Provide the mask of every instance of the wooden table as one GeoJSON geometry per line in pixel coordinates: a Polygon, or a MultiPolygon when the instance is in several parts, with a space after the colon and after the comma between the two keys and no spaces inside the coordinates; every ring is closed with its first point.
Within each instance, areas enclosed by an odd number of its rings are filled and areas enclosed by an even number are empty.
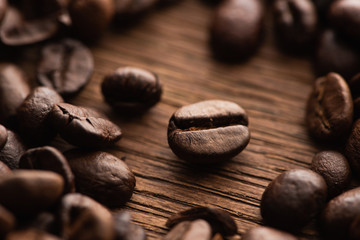
{"type": "MultiPolygon", "coordinates": [[[[166,219],[176,212],[197,206],[214,206],[227,210],[235,219],[241,235],[249,229],[262,223],[259,207],[262,193],[271,180],[284,171],[296,168],[309,168],[312,157],[318,150],[307,134],[304,119],[306,100],[311,90],[314,77],[309,59],[292,57],[279,52],[275,47],[271,32],[271,27],[267,27],[265,41],[255,56],[243,64],[227,65],[213,59],[207,43],[208,37],[208,28],[214,8],[198,0],[186,0],[177,5],[162,9],[157,9],[135,26],[125,31],[109,30],[101,40],[92,49],[95,59],[95,70],[90,83],[72,102],[81,105],[93,107],[106,113],[123,131],[123,138],[111,152],[120,158],[126,156],[126,162],[136,175],[137,183],[133,197],[125,208],[132,212],[134,222],[144,226],[150,239],[160,239],[168,230],[165,226],[166,219]],[[169,118],[175,110],[184,105],[208,99],[221,99],[236,102],[246,110],[249,116],[251,136],[251,142],[242,153],[222,165],[206,166],[199,169],[176,157],[169,148],[167,141],[167,127],[169,118]],[[100,84],[104,76],[119,67],[128,65],[148,69],[158,74],[164,87],[162,101],[144,115],[128,118],[126,113],[116,114],[104,103],[100,90],[100,84]]],[[[319,239],[313,227],[307,227],[301,235],[305,239],[319,239]]]]}

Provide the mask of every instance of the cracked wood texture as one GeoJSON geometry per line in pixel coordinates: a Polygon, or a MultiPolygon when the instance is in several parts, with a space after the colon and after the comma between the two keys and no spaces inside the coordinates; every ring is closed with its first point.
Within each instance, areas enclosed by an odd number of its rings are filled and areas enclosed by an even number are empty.
{"type": "MultiPolygon", "coordinates": [[[[244,234],[247,230],[262,223],[259,206],[262,194],[269,182],[285,170],[297,168],[309,168],[313,156],[318,150],[308,136],[304,121],[306,101],[311,90],[314,77],[309,59],[292,57],[279,52],[275,47],[270,26],[267,26],[264,42],[255,56],[241,64],[229,65],[213,60],[208,45],[208,28],[214,8],[199,0],[185,0],[178,4],[153,11],[136,25],[124,31],[109,30],[97,44],[91,47],[95,60],[95,69],[90,83],[71,103],[93,107],[105,113],[123,129],[123,137],[110,152],[119,157],[126,157],[126,162],[135,174],[137,182],[135,191],[131,201],[124,207],[132,212],[133,220],[145,228],[150,239],[161,239],[168,230],[165,226],[166,219],[176,212],[197,206],[212,206],[221,208],[229,212],[234,218],[238,226],[240,235],[244,234]],[[167,142],[167,127],[170,115],[181,106],[208,99],[220,99],[232,101],[242,106],[249,115],[251,138],[249,145],[242,153],[224,164],[196,168],[177,158],[170,149],[167,142]],[[103,77],[119,67],[128,65],[148,69],[158,74],[164,88],[162,101],[145,114],[130,118],[125,113],[116,114],[105,103],[101,95],[100,86],[103,77]]],[[[312,224],[299,234],[303,239],[321,239],[312,224]]]]}

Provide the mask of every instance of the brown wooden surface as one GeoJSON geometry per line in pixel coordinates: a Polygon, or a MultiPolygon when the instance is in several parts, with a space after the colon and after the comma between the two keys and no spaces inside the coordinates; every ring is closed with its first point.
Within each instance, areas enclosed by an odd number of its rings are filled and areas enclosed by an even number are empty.
{"type": "MultiPolygon", "coordinates": [[[[304,58],[300,59],[280,53],[275,47],[268,27],[265,41],[257,54],[244,64],[228,65],[217,62],[212,57],[207,44],[208,26],[214,8],[197,0],[186,0],[177,5],[154,11],[139,24],[124,32],[108,31],[98,44],[92,47],[95,60],[95,70],[90,83],[73,102],[77,104],[94,107],[104,112],[123,129],[123,139],[117,144],[119,149],[110,151],[120,157],[126,156],[126,162],[136,175],[137,181],[136,189],[130,202],[126,206],[132,213],[135,222],[145,227],[150,239],[160,239],[167,231],[165,224],[168,217],[177,212],[196,206],[215,206],[228,211],[235,219],[241,235],[250,228],[262,223],[259,209],[261,196],[265,188],[272,179],[285,170],[296,168],[308,168],[313,155],[317,150],[309,138],[304,123],[305,104],[314,80],[310,61],[304,58]],[[246,110],[249,116],[251,136],[251,142],[244,151],[233,159],[220,166],[208,166],[201,169],[196,169],[175,156],[167,145],[167,124],[172,113],[178,108],[184,105],[207,99],[222,99],[236,102],[246,110]],[[104,103],[100,90],[100,84],[104,75],[110,73],[119,67],[129,65],[148,69],[157,73],[164,87],[164,92],[161,102],[144,115],[132,118],[125,118],[126,114],[116,114],[104,103]]],[[[319,239],[311,227],[306,229],[302,235],[306,239],[319,239]]]]}

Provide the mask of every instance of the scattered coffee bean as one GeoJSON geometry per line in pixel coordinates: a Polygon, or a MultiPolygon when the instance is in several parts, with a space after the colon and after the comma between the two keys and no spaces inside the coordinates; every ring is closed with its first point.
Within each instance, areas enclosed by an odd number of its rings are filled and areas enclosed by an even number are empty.
{"type": "Polygon", "coordinates": [[[351,93],[345,80],[339,75],[335,73],[330,73],[325,76],[318,78],[314,84],[314,88],[309,98],[307,105],[306,120],[309,131],[311,135],[320,140],[328,142],[340,142],[347,137],[351,128],[353,120],[353,105],[351,93]]]}
{"type": "Polygon", "coordinates": [[[64,39],[55,43],[51,43],[47,45],[42,49],[40,62],[37,71],[37,77],[40,84],[47,87],[52,88],[64,97],[71,97],[77,93],[89,82],[94,66],[92,54],[89,49],[80,42],[72,39],[64,39]]]}
{"type": "Polygon", "coordinates": [[[6,209],[2,206],[0,204],[0,238],[3,239],[6,234],[11,231],[15,228],[16,220],[13,214],[6,209]]]}
{"type": "Polygon", "coordinates": [[[7,131],[8,135],[7,141],[5,145],[0,151],[0,161],[4,163],[11,169],[15,169],[19,168],[19,161],[22,154],[26,151],[26,147],[20,138],[17,134],[10,130],[7,131]]]}
{"type": "Polygon", "coordinates": [[[250,134],[248,128],[248,117],[244,110],[238,105],[232,102],[217,100],[209,100],[185,106],[177,110],[172,116],[169,122],[168,131],[168,142],[170,147],[175,154],[182,159],[196,163],[205,163],[220,162],[224,160],[229,159],[240,153],[247,145],[250,139],[250,134]]]}
{"type": "Polygon", "coordinates": [[[183,222],[182,222],[177,225],[165,236],[163,240],[194,240],[192,239],[201,240],[211,240],[211,234],[212,232],[209,224],[205,221],[201,219],[199,219],[192,222],[187,221],[183,222]]]}
{"type": "Polygon", "coordinates": [[[242,239],[243,240],[297,240],[298,238],[286,232],[275,229],[273,228],[260,226],[251,229],[247,232],[245,234],[242,239]]]}
{"type": "Polygon", "coordinates": [[[12,172],[10,168],[4,163],[0,161],[0,176],[8,174],[11,174],[12,172]]]}
{"type": "Polygon", "coordinates": [[[345,148],[345,155],[349,161],[351,168],[355,173],[360,174],[360,119],[358,119],[353,125],[353,127],[350,135],[347,141],[345,148]]]}
{"type": "Polygon", "coordinates": [[[119,68],[112,74],[105,77],[102,83],[102,92],[107,102],[115,109],[121,113],[126,112],[138,113],[146,110],[156,104],[160,100],[162,92],[162,86],[160,83],[157,75],[142,69],[131,67],[126,67],[122,68],[119,68]]]}
{"type": "Polygon", "coordinates": [[[8,136],[7,129],[2,125],[0,125],[0,150],[4,147],[7,141],[8,136]]]}
{"type": "Polygon", "coordinates": [[[49,234],[45,232],[34,229],[26,229],[28,230],[23,230],[15,231],[10,233],[6,236],[5,240],[62,240],[56,236],[49,234]]]}
{"type": "Polygon", "coordinates": [[[46,147],[42,147],[30,149],[25,152],[20,159],[19,167],[23,169],[31,169],[46,170],[55,172],[62,176],[64,180],[65,185],[64,186],[64,193],[70,192],[74,192],[75,190],[74,176],[66,159],[62,153],[55,148],[48,146],[44,146],[46,147]]]}
{"type": "Polygon", "coordinates": [[[49,143],[52,138],[54,138],[57,132],[47,123],[47,119],[48,115],[53,108],[55,104],[63,102],[62,98],[58,93],[51,89],[46,87],[37,87],[32,91],[20,106],[17,111],[19,127],[21,133],[24,137],[27,143],[32,146],[43,145],[49,143]]]}
{"type": "Polygon", "coordinates": [[[105,207],[88,197],[77,193],[68,194],[63,197],[61,201],[61,206],[60,215],[62,230],[62,238],[70,240],[114,240],[114,222],[111,214],[105,207]]]}
{"type": "Polygon", "coordinates": [[[129,212],[127,211],[120,211],[122,212],[118,212],[113,215],[114,220],[115,232],[115,240],[146,240],[147,238],[146,233],[143,228],[131,222],[131,216],[129,212]]]}
{"type": "Polygon", "coordinates": [[[0,25],[2,21],[6,12],[8,6],[7,1],[8,0],[0,0],[0,25]]]}
{"type": "Polygon", "coordinates": [[[112,145],[120,139],[122,135],[120,128],[100,114],[93,110],[64,103],[56,104],[49,115],[49,121],[52,125],[66,141],[76,146],[93,147],[105,146],[112,145]]]}
{"type": "Polygon", "coordinates": [[[94,152],[78,150],[72,150],[65,153],[75,177],[76,190],[93,198],[101,203],[111,207],[118,207],[126,203],[131,197],[136,184],[135,177],[131,171],[125,163],[116,157],[108,153],[99,151],[94,152]]]}
{"type": "Polygon", "coordinates": [[[264,192],[261,201],[261,214],[265,222],[270,225],[278,228],[295,230],[304,226],[321,211],[325,202],[327,195],[327,188],[326,183],[320,175],[310,170],[294,169],[283,173],[274,179],[268,186],[264,192]]]}
{"type": "Polygon", "coordinates": [[[233,61],[245,59],[255,52],[261,40],[264,27],[264,10],[261,1],[257,0],[247,1],[249,0],[226,0],[221,3],[216,10],[210,29],[210,42],[214,55],[220,59],[233,61]]]}
{"type": "Polygon", "coordinates": [[[349,233],[349,239],[352,240],[359,240],[360,238],[360,214],[356,216],[352,222],[350,226],[349,233]]]}
{"type": "Polygon", "coordinates": [[[211,226],[212,230],[214,234],[218,232],[225,236],[231,236],[237,234],[237,226],[233,219],[229,213],[221,209],[210,207],[196,207],[176,214],[170,217],[166,223],[167,227],[171,228],[181,222],[186,221],[192,221],[198,219],[203,219],[207,221],[211,226]]]}

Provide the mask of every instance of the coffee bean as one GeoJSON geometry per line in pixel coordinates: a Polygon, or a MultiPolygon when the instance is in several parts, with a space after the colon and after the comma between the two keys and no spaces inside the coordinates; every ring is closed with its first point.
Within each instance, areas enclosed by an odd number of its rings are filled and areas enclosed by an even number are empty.
{"type": "Polygon", "coordinates": [[[199,240],[210,240],[211,238],[211,229],[209,224],[205,221],[201,219],[199,219],[192,222],[187,221],[183,222],[182,222],[177,225],[165,236],[163,240],[190,240],[194,239],[199,240]]]}
{"type": "Polygon", "coordinates": [[[126,67],[122,68],[119,68],[112,74],[106,76],[102,83],[102,92],[107,102],[115,109],[122,113],[130,112],[135,113],[144,111],[156,104],[160,100],[162,92],[162,86],[160,83],[157,75],[142,69],[131,67],[126,67]]]}
{"type": "Polygon", "coordinates": [[[160,1],[158,0],[115,0],[115,4],[116,8],[115,13],[116,13],[116,17],[119,22],[120,18],[122,20],[128,19],[133,20],[138,20],[135,18],[139,18],[153,7],[160,1]]]}
{"type": "Polygon", "coordinates": [[[3,239],[6,234],[11,231],[15,228],[16,220],[13,214],[6,209],[2,206],[0,204],[0,238],[3,239]]]}
{"type": "Polygon", "coordinates": [[[351,168],[355,173],[360,174],[360,119],[358,119],[353,125],[353,127],[350,135],[347,141],[345,148],[345,155],[349,161],[351,168]]]}
{"type": "Polygon", "coordinates": [[[360,208],[358,207],[360,204],[360,188],[355,188],[340,195],[331,200],[327,205],[322,215],[322,223],[323,229],[326,234],[326,239],[347,239],[347,237],[350,225],[357,215],[360,214],[360,208]]]}
{"type": "Polygon", "coordinates": [[[274,179],[268,186],[264,192],[261,201],[261,214],[265,222],[270,225],[278,228],[295,230],[304,226],[321,211],[325,202],[327,195],[327,188],[326,183],[320,175],[310,170],[294,169],[283,173],[274,179]]]}
{"type": "Polygon", "coordinates": [[[72,39],[64,39],[58,42],[48,44],[42,49],[40,62],[37,71],[37,77],[40,84],[47,87],[52,88],[64,97],[71,97],[80,91],[89,81],[93,71],[94,64],[92,55],[89,49],[80,42],[72,39]]]}
{"type": "Polygon", "coordinates": [[[349,233],[349,239],[352,240],[359,240],[360,238],[360,214],[356,216],[352,222],[350,226],[349,233]]]}
{"type": "Polygon", "coordinates": [[[51,139],[55,138],[56,132],[47,122],[48,115],[53,108],[55,104],[63,102],[62,98],[58,93],[51,89],[46,87],[37,87],[31,92],[18,109],[17,113],[18,117],[19,128],[26,141],[30,145],[34,146],[43,145],[49,143],[51,139]]]}
{"type": "Polygon", "coordinates": [[[6,12],[8,6],[7,1],[8,0],[0,0],[0,25],[2,21],[6,12]]]}
{"type": "Polygon", "coordinates": [[[176,214],[170,217],[166,223],[166,226],[170,228],[184,221],[192,221],[198,219],[203,219],[207,221],[211,226],[212,230],[214,234],[218,232],[225,236],[231,236],[237,234],[237,226],[233,219],[229,213],[223,210],[217,208],[209,207],[196,207],[176,214]]]}
{"type": "Polygon", "coordinates": [[[75,177],[76,190],[93,198],[101,203],[111,207],[118,207],[126,203],[131,197],[136,184],[135,177],[131,171],[125,163],[116,157],[105,152],[98,151],[94,152],[78,150],[72,150],[65,153],[75,177]]]}
{"type": "Polygon", "coordinates": [[[24,230],[20,230],[9,233],[6,237],[5,240],[61,240],[58,237],[35,229],[28,229],[24,230]]]}
{"type": "Polygon", "coordinates": [[[325,76],[318,78],[315,83],[313,90],[308,100],[307,106],[306,119],[307,126],[310,134],[319,140],[329,142],[340,142],[348,136],[353,120],[353,105],[351,93],[345,80],[339,75],[335,73],[330,73],[325,76]]]}
{"type": "Polygon", "coordinates": [[[275,0],[273,4],[274,26],[276,34],[277,39],[279,43],[279,47],[291,52],[300,52],[308,51],[313,45],[316,37],[317,31],[317,26],[318,22],[316,9],[313,3],[309,0],[275,0]]]}
{"type": "Polygon", "coordinates": [[[179,157],[185,160],[195,163],[205,163],[220,162],[233,157],[242,151],[248,145],[250,138],[250,134],[248,128],[248,117],[244,110],[238,105],[232,102],[217,100],[209,100],[185,106],[177,110],[172,116],[169,122],[168,131],[168,143],[173,152],[179,157]]]}
{"type": "Polygon", "coordinates": [[[2,125],[0,125],[0,150],[4,147],[7,141],[8,136],[7,129],[2,125]]]}
{"type": "Polygon", "coordinates": [[[49,121],[52,125],[66,141],[76,146],[93,147],[105,146],[112,145],[120,139],[122,135],[120,128],[100,114],[93,110],[64,103],[60,103],[55,105],[50,114],[49,121]]]}
{"type": "Polygon", "coordinates": [[[286,232],[278,230],[273,228],[261,226],[257,227],[255,227],[246,232],[242,239],[243,240],[292,240],[297,240],[298,238],[286,232]]]}
{"type": "Polygon", "coordinates": [[[58,15],[63,9],[64,11],[68,4],[68,0],[18,0],[16,1],[12,1],[12,4],[18,9],[19,9],[24,16],[25,19],[37,19],[42,18],[47,16],[58,15]]]}
{"type": "Polygon", "coordinates": [[[16,110],[22,103],[29,93],[30,91],[30,87],[27,79],[23,71],[16,66],[12,64],[6,63],[2,63],[0,66],[0,122],[3,123],[12,122],[14,117],[16,116],[16,110]]]}
{"type": "Polygon", "coordinates": [[[13,174],[5,175],[0,178],[0,204],[1,204],[12,212],[22,216],[26,214],[33,214],[51,207],[60,197],[63,191],[64,182],[61,176],[55,173],[47,171],[29,170],[16,170],[13,174]]]}
{"type": "Polygon", "coordinates": [[[214,235],[211,239],[212,240],[224,240],[222,236],[220,236],[222,235],[218,233],[214,235]]]}
{"type": "Polygon", "coordinates": [[[77,193],[72,193],[64,196],[61,201],[61,206],[60,215],[62,230],[62,238],[70,240],[114,240],[114,224],[111,213],[103,206],[90,198],[77,193]]]}
{"type": "Polygon", "coordinates": [[[264,27],[264,10],[261,1],[257,0],[247,1],[249,0],[226,0],[221,3],[216,10],[210,28],[210,43],[215,57],[225,60],[235,61],[238,60],[242,60],[253,54],[256,50],[261,40],[264,27]]]}
{"type": "Polygon", "coordinates": [[[20,138],[17,134],[10,130],[7,131],[8,136],[7,141],[5,145],[0,151],[0,161],[4,163],[11,169],[15,169],[19,168],[19,161],[22,154],[26,151],[26,147],[20,138]]]}
{"type": "Polygon", "coordinates": [[[11,174],[12,172],[10,168],[4,163],[0,161],[0,176],[8,174],[11,174]]]}
{"type": "Polygon", "coordinates": [[[334,151],[323,151],[318,153],[313,157],[311,167],[312,170],[318,173],[323,177],[327,184],[328,190],[328,196],[331,198],[339,194],[344,191],[349,184],[351,180],[351,170],[347,160],[341,153],[334,151]]]}
{"type": "Polygon", "coordinates": [[[115,232],[115,240],[146,240],[147,238],[146,233],[143,228],[131,222],[131,216],[129,212],[127,211],[120,211],[122,212],[118,212],[113,215],[114,220],[115,232]]]}
{"type": "Polygon", "coordinates": [[[74,192],[75,190],[74,176],[66,159],[62,153],[55,148],[48,146],[44,146],[46,147],[42,147],[30,149],[25,152],[20,159],[19,166],[23,169],[35,169],[52,171],[57,173],[63,177],[65,185],[64,186],[64,192],[74,192]]]}

